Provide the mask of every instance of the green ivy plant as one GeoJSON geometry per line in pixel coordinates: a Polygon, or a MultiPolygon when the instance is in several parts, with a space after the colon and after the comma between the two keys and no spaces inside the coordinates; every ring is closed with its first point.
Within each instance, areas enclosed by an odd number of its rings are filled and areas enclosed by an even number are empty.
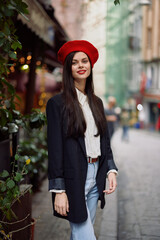
{"type": "Polygon", "coordinates": [[[16,99],[21,99],[17,95],[15,89],[8,81],[8,75],[10,72],[10,67],[13,65],[8,62],[17,59],[17,50],[22,49],[22,45],[18,40],[18,38],[15,33],[16,31],[14,24],[14,18],[16,18],[17,14],[22,14],[25,18],[24,14],[28,14],[27,5],[21,0],[7,0],[1,1],[0,8],[0,136],[0,140],[6,139],[10,133],[17,132],[20,124],[21,124],[21,115],[19,111],[16,111],[16,99]]]}
{"type": "MultiPolygon", "coordinates": [[[[16,52],[15,52],[18,48],[21,49],[22,47],[21,43],[18,41],[18,37],[15,34],[16,31],[13,20],[16,16],[18,13],[23,15],[25,18],[24,14],[28,14],[27,6],[26,2],[25,4],[22,0],[6,0],[1,2],[0,7],[0,20],[1,18],[0,25],[0,48],[1,46],[0,59],[1,68],[0,70],[1,78],[7,76],[8,69],[9,65],[7,64],[10,57],[12,59],[17,59],[16,52]]],[[[6,84],[6,82],[3,83],[6,84]]]]}
{"type": "Polygon", "coordinates": [[[30,128],[27,129],[30,131],[30,129],[38,129],[40,130],[43,126],[47,124],[47,119],[45,114],[40,111],[40,109],[32,109],[31,114],[25,116],[26,122],[26,124],[28,119],[28,125],[25,126],[30,128]]]}
{"type": "MultiPolygon", "coordinates": [[[[28,172],[27,168],[30,163],[30,159],[28,158],[27,157],[25,163],[21,169],[19,167],[18,161],[19,161],[21,157],[17,154],[16,153],[13,169],[16,168],[18,169],[15,171],[13,170],[11,174],[8,171],[4,170],[3,171],[0,175],[0,214],[1,218],[0,219],[0,239],[5,239],[12,240],[12,232],[8,232],[6,226],[11,223],[9,222],[13,219],[16,219],[18,223],[19,222],[24,220],[19,220],[12,209],[12,207],[16,201],[21,201],[21,196],[23,196],[26,192],[31,191],[32,185],[28,185],[23,189],[19,186],[24,186],[19,184],[23,181],[25,176],[28,172]]],[[[23,230],[21,228],[16,230],[17,231],[23,230]]]]}
{"type": "Polygon", "coordinates": [[[120,4],[120,0],[114,0],[114,3],[115,5],[120,4]]]}
{"type": "MultiPolygon", "coordinates": [[[[8,138],[10,134],[18,132],[20,125],[25,127],[26,123],[26,119],[20,112],[16,110],[16,101],[21,99],[16,95],[16,90],[8,80],[8,77],[12,64],[10,63],[17,60],[17,51],[21,51],[22,46],[18,39],[16,35],[16,29],[14,23],[18,13],[25,17],[25,14],[28,14],[27,5],[21,0],[6,0],[0,2],[0,142],[8,138]]],[[[16,216],[12,209],[13,204],[17,201],[19,201],[21,196],[26,192],[30,190],[31,186],[26,189],[25,192],[21,191],[21,184],[24,180],[23,179],[28,172],[27,168],[29,167],[30,160],[26,155],[23,165],[18,164],[22,157],[18,154],[16,154],[13,164],[11,173],[5,170],[0,174],[0,235],[0,239],[12,239],[12,236],[5,233],[4,225],[7,223],[2,220],[7,220],[9,221],[12,217],[16,218],[16,216]]],[[[30,118],[28,116],[27,121],[28,122],[30,118]]]]}
{"type": "Polygon", "coordinates": [[[29,132],[27,137],[24,139],[20,141],[19,148],[19,152],[21,156],[20,163],[22,166],[26,163],[25,162],[28,155],[30,159],[31,160],[29,165],[28,166],[28,174],[30,181],[30,182],[33,186],[33,191],[36,191],[41,181],[41,175],[46,176],[47,172],[47,163],[48,157],[47,144],[47,140],[46,131],[43,129],[39,130],[34,128],[33,130],[29,132]]]}
{"type": "MultiPolygon", "coordinates": [[[[13,163],[14,165],[12,169],[13,169],[11,173],[5,170],[4,169],[2,173],[0,173],[0,211],[2,215],[2,221],[5,217],[5,219],[10,220],[14,217],[15,218],[17,218],[15,214],[12,210],[12,206],[24,193],[25,192],[21,192],[19,186],[22,181],[24,178],[24,177],[28,172],[27,167],[30,163],[30,159],[28,157],[25,162],[25,163],[21,169],[19,169],[18,162],[20,158],[19,154],[15,154],[15,159],[13,163]],[[15,168],[17,168],[16,172],[15,169],[15,168]]],[[[1,224],[0,227],[2,227],[1,224]]],[[[28,188],[27,191],[29,190],[28,188]]]]}
{"type": "MultiPolygon", "coordinates": [[[[114,3],[115,5],[120,4],[120,0],[114,0],[114,3]]],[[[91,0],[89,1],[93,1],[95,0],[91,0]]]]}

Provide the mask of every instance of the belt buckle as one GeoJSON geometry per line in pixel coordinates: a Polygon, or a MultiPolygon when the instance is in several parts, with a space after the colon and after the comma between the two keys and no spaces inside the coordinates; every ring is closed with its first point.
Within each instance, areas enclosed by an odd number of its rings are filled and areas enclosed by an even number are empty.
{"type": "Polygon", "coordinates": [[[88,163],[93,163],[92,158],[90,157],[87,158],[89,159],[88,163]]]}

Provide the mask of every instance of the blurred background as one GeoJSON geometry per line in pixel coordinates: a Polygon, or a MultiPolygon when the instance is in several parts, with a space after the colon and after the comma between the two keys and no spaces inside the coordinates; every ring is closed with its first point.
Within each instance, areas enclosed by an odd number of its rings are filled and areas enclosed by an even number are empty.
{"type": "Polygon", "coordinates": [[[48,154],[47,147],[46,127],[47,123],[45,112],[47,100],[62,91],[62,65],[57,59],[57,52],[64,43],[70,40],[81,39],[88,40],[98,48],[99,58],[93,69],[95,92],[103,101],[111,139],[111,143],[116,163],[119,169],[118,182],[118,190],[111,196],[106,196],[107,204],[103,212],[98,207],[95,228],[96,235],[99,240],[127,240],[131,239],[144,240],[160,240],[160,183],[159,179],[160,165],[160,69],[160,0],[31,0],[24,0],[25,4],[20,0],[7,0],[0,4],[0,42],[0,178],[6,181],[0,181],[0,224],[0,238],[12,240],[41,240],[46,239],[65,240],[69,239],[69,224],[52,216],[51,196],[48,192],[47,167],[48,154]],[[20,230],[16,231],[14,227],[6,227],[6,217],[10,222],[13,211],[18,217],[20,230]],[[27,189],[22,195],[20,190],[21,182],[25,185],[32,184],[32,193],[27,189]],[[18,200],[20,196],[24,198],[20,206],[18,200]],[[15,201],[19,204],[13,208],[15,201]],[[22,220],[26,220],[20,227],[22,220]]]}
{"type": "Polygon", "coordinates": [[[130,113],[130,125],[139,128],[147,128],[151,130],[159,130],[159,117],[160,107],[158,104],[160,101],[160,66],[159,62],[160,54],[160,34],[159,30],[160,12],[159,1],[155,0],[151,1],[147,0],[123,0],[120,5],[115,6],[112,0],[81,0],[77,1],[71,0],[62,0],[34,1],[26,0],[29,12],[28,20],[19,14],[15,23],[19,40],[22,44],[23,48],[18,54],[18,60],[11,68],[10,78],[12,82],[16,87],[17,92],[23,99],[20,110],[26,113],[30,111],[33,106],[45,111],[45,107],[47,99],[61,90],[62,72],[62,67],[57,60],[57,52],[64,42],[75,39],[86,39],[95,45],[99,49],[100,57],[94,68],[94,81],[96,94],[102,98],[105,106],[107,108],[108,96],[114,96],[116,100],[117,113],[121,113],[121,108],[127,108],[130,113]]]}

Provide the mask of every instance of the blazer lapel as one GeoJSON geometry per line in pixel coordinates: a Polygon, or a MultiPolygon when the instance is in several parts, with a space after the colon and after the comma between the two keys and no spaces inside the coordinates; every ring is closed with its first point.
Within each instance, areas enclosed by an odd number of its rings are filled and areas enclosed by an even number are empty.
{"type": "MultiPolygon", "coordinates": [[[[101,137],[100,142],[101,140],[100,144],[101,150],[101,159],[103,159],[103,158],[106,154],[106,146],[105,141],[106,143],[105,138],[106,137],[101,137]]],[[[85,156],[87,157],[86,149],[85,144],[84,138],[83,137],[79,137],[78,140],[79,143],[85,156]]]]}
{"type": "MultiPolygon", "coordinates": [[[[106,154],[106,143],[104,135],[103,138],[102,136],[100,140],[101,154],[101,160],[102,162],[106,154]]],[[[83,137],[79,137],[78,140],[78,141],[85,156],[86,158],[87,156],[85,144],[84,138],[83,137]]]]}
{"type": "Polygon", "coordinates": [[[100,143],[101,151],[100,164],[101,165],[103,161],[106,154],[106,146],[105,142],[106,144],[105,137],[104,136],[100,138],[100,143]]]}
{"type": "Polygon", "coordinates": [[[83,137],[79,137],[78,140],[83,152],[85,156],[86,158],[87,156],[85,144],[84,138],[83,137]]]}
{"type": "Polygon", "coordinates": [[[107,147],[105,143],[107,143],[105,141],[105,137],[103,137],[105,136],[101,137],[100,142],[101,140],[100,144],[101,148],[101,156],[103,157],[106,153],[106,147],[107,147]]]}

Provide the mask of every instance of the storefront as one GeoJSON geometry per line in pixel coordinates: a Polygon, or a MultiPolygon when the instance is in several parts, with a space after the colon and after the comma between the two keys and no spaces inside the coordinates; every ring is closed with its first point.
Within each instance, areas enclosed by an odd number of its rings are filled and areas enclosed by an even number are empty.
{"type": "Polygon", "coordinates": [[[11,68],[11,73],[10,78],[13,84],[17,87],[17,91],[21,98],[23,103],[20,110],[25,113],[29,113],[33,107],[44,107],[48,97],[55,94],[55,92],[60,91],[61,85],[60,81],[56,82],[56,78],[54,75],[54,71],[56,68],[61,69],[61,64],[57,60],[56,54],[59,48],[62,44],[68,40],[68,37],[56,19],[55,19],[53,14],[54,10],[51,8],[47,10],[38,1],[34,0],[24,0],[28,6],[29,14],[25,17],[19,14],[15,23],[17,30],[16,34],[17,34],[19,40],[22,44],[23,49],[17,52],[18,61],[13,62],[14,64],[11,68]],[[42,105],[41,96],[45,96],[45,98],[42,105]],[[48,85],[48,82],[50,84],[50,88],[48,85]],[[45,85],[47,85],[47,89],[46,90],[45,85]],[[46,76],[50,76],[47,79],[46,76]],[[39,86],[39,89],[36,87],[39,86]]]}

